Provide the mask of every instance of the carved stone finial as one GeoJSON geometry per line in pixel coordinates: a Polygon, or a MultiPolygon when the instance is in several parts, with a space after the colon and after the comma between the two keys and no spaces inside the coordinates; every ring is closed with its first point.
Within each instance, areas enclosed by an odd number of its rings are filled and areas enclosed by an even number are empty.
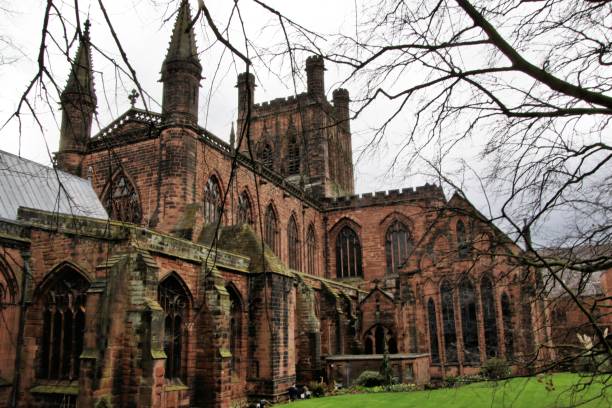
{"type": "Polygon", "coordinates": [[[131,93],[129,94],[128,98],[130,101],[132,108],[134,107],[137,100],[140,95],[139,94],[136,89],[132,89],[131,93]]]}

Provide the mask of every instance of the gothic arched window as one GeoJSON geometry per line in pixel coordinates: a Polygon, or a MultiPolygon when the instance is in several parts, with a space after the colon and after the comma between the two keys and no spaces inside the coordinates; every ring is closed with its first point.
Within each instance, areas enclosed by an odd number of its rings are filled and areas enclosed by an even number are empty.
{"type": "Polygon", "coordinates": [[[139,198],[135,188],[123,172],[119,172],[109,182],[105,190],[105,196],[103,200],[104,205],[107,212],[111,218],[119,221],[140,224],[142,215],[139,198]]]}
{"type": "Polygon", "coordinates": [[[265,216],[264,235],[264,241],[275,254],[279,255],[278,234],[278,225],[276,214],[271,204],[270,204],[267,209],[265,216]]]}
{"type": "Polygon", "coordinates": [[[298,227],[294,217],[291,215],[288,225],[287,229],[288,247],[288,254],[289,268],[299,271],[301,270],[300,253],[300,242],[299,238],[298,227]]]}
{"type": "Polygon", "coordinates": [[[306,261],[307,273],[312,275],[316,275],[316,240],[315,233],[313,225],[310,225],[308,229],[306,241],[306,261]]]}
{"type": "Polygon", "coordinates": [[[262,148],[259,155],[259,161],[265,166],[269,168],[272,168],[273,164],[273,152],[271,147],[269,144],[265,144],[262,148]]]}
{"type": "Polygon", "coordinates": [[[532,284],[524,282],[521,286],[521,302],[519,318],[520,316],[520,327],[519,325],[520,333],[521,345],[524,352],[530,354],[535,353],[535,342],[533,330],[532,304],[534,300],[534,289],[532,284]]]}
{"type": "Polygon", "coordinates": [[[338,234],[336,238],[336,269],[338,278],[357,277],[362,276],[362,257],[360,241],[357,235],[353,229],[345,225],[338,234]]]}
{"type": "Polygon", "coordinates": [[[437,327],[437,322],[435,306],[434,300],[430,298],[428,302],[428,321],[429,327],[430,347],[431,359],[432,363],[440,363],[439,354],[438,342],[437,327]]]}
{"type": "Polygon", "coordinates": [[[67,266],[55,276],[50,284],[46,287],[42,296],[43,305],[43,332],[41,342],[41,351],[40,378],[52,380],[73,380],[79,377],[80,361],[80,356],[83,350],[83,344],[85,325],[86,292],[90,283],[80,274],[67,266]]]}
{"type": "Polygon", "coordinates": [[[475,291],[473,286],[469,279],[465,278],[461,281],[460,288],[460,301],[462,328],[463,336],[464,356],[465,362],[477,362],[480,360],[478,340],[478,332],[476,306],[476,300],[475,291]]]}
{"type": "Polygon", "coordinates": [[[189,297],[180,281],[173,274],[162,281],[158,287],[158,301],[164,311],[165,316],[164,333],[164,350],[166,354],[165,379],[184,379],[183,370],[184,352],[186,340],[184,335],[189,303],[189,297]]]}
{"type": "Polygon", "coordinates": [[[501,297],[501,304],[502,314],[504,333],[504,342],[507,360],[511,360],[513,358],[514,350],[514,344],[512,318],[512,311],[509,296],[504,292],[501,297]]]}
{"type": "Polygon", "coordinates": [[[465,225],[462,220],[458,220],[456,226],[456,230],[457,244],[458,254],[459,258],[465,258],[469,255],[470,249],[467,236],[465,225]]]}
{"type": "Polygon", "coordinates": [[[252,225],[253,223],[251,203],[248,193],[244,191],[238,196],[237,220],[237,224],[247,224],[252,225]]]}
{"type": "Polygon", "coordinates": [[[398,221],[394,221],[387,230],[386,234],[385,247],[387,266],[387,273],[397,273],[399,269],[407,259],[412,246],[411,237],[409,232],[405,225],[398,221]]]}
{"type": "Polygon", "coordinates": [[[494,357],[498,356],[498,346],[497,325],[497,321],[495,307],[495,299],[492,282],[489,277],[485,276],[482,280],[480,289],[481,293],[482,310],[486,352],[487,357],[494,357]]]}
{"type": "Polygon", "coordinates": [[[295,137],[292,137],[289,144],[288,148],[287,165],[287,174],[291,176],[291,175],[295,175],[299,174],[300,170],[300,151],[298,143],[295,137]]]}
{"type": "Polygon", "coordinates": [[[453,290],[451,284],[446,280],[441,286],[442,316],[443,324],[444,346],[446,362],[457,362],[457,342],[455,324],[454,313],[453,290]]]}
{"type": "Polygon", "coordinates": [[[232,355],[231,366],[232,373],[240,373],[240,366],[242,358],[242,316],[243,312],[242,303],[239,295],[233,286],[228,286],[227,289],[229,294],[230,304],[230,351],[232,355]]]}
{"type": "Polygon", "coordinates": [[[205,223],[210,224],[218,224],[221,214],[221,204],[222,200],[221,191],[218,180],[215,176],[211,176],[206,183],[204,194],[204,215],[205,223]]]}

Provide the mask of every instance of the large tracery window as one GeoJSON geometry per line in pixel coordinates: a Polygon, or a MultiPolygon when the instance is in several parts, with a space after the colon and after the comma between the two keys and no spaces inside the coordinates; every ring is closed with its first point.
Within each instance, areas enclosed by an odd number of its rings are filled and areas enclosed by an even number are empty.
{"type": "Polygon", "coordinates": [[[431,359],[432,363],[440,363],[438,343],[437,326],[436,312],[434,300],[430,298],[428,302],[428,321],[429,327],[430,347],[430,351],[431,359]]]}
{"type": "Polygon", "coordinates": [[[51,380],[73,380],[79,377],[80,361],[80,356],[83,350],[83,344],[85,325],[86,292],[89,286],[88,281],[80,274],[71,268],[67,267],[58,273],[51,283],[47,286],[42,297],[43,301],[43,332],[41,342],[41,351],[40,378],[51,380]]]}
{"type": "Polygon", "coordinates": [[[267,209],[265,217],[264,234],[264,238],[265,242],[268,246],[275,254],[279,255],[278,234],[278,224],[276,214],[271,204],[270,204],[267,209]]]}
{"type": "Polygon", "coordinates": [[[514,334],[512,322],[512,312],[510,300],[509,296],[504,292],[501,297],[501,304],[502,314],[504,333],[504,341],[506,356],[508,360],[512,360],[514,353],[514,334]]]}
{"type": "Polygon", "coordinates": [[[457,362],[457,342],[455,325],[453,299],[453,292],[451,284],[446,280],[441,286],[442,315],[443,327],[444,342],[445,358],[447,363],[457,362]]]}
{"type": "Polygon", "coordinates": [[[492,282],[489,277],[485,276],[481,282],[481,299],[482,305],[486,353],[487,357],[496,357],[498,354],[498,347],[497,324],[494,295],[492,282]]]}
{"type": "Polygon", "coordinates": [[[465,278],[461,281],[460,288],[460,302],[464,352],[464,360],[467,362],[476,362],[480,361],[478,338],[478,332],[476,306],[476,300],[475,291],[473,286],[469,279],[465,278]]]}
{"type": "Polygon", "coordinates": [[[397,273],[399,269],[407,259],[412,246],[411,237],[407,227],[402,223],[396,220],[388,229],[386,234],[385,247],[387,266],[387,273],[397,273]]]}
{"type": "Polygon", "coordinates": [[[298,227],[294,217],[292,216],[289,220],[287,229],[288,247],[288,252],[289,268],[299,271],[301,270],[301,264],[300,260],[301,256],[300,242],[299,238],[298,227]]]}
{"type": "Polygon", "coordinates": [[[360,241],[357,235],[353,229],[345,225],[340,231],[336,239],[336,269],[338,278],[357,277],[362,276],[362,257],[360,241]]]}
{"type": "Polygon", "coordinates": [[[221,206],[222,198],[221,191],[218,180],[215,176],[211,176],[206,183],[204,194],[204,212],[205,222],[208,224],[218,224],[221,214],[221,206]]]}
{"type": "Polygon", "coordinates": [[[306,241],[306,253],[307,273],[312,275],[316,275],[316,241],[314,227],[311,225],[309,225],[306,241]]]}
{"type": "Polygon", "coordinates": [[[105,196],[103,200],[107,212],[111,218],[120,221],[138,224],[141,222],[142,215],[139,198],[135,188],[123,172],[118,172],[110,181],[106,189],[105,196]]]}
{"type": "Polygon", "coordinates": [[[272,168],[273,164],[273,153],[272,149],[269,144],[265,144],[262,148],[259,154],[259,161],[265,166],[269,168],[272,168]]]}
{"type": "Polygon", "coordinates": [[[292,137],[289,144],[288,148],[287,167],[287,171],[288,175],[295,175],[299,174],[300,170],[300,151],[298,143],[295,137],[292,137]]]}
{"type": "Polygon", "coordinates": [[[238,224],[247,224],[252,225],[253,223],[251,203],[248,193],[245,191],[243,191],[238,198],[237,219],[238,224]]]}
{"type": "Polygon", "coordinates": [[[159,284],[158,291],[158,301],[164,311],[165,316],[164,325],[164,350],[166,354],[165,378],[170,380],[183,379],[183,367],[185,339],[185,321],[187,317],[189,298],[183,286],[176,276],[172,275],[165,279],[159,284]]]}

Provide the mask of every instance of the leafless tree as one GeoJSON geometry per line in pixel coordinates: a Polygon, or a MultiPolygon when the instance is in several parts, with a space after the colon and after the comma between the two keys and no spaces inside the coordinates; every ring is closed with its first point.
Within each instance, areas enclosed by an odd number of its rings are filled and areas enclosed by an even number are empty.
{"type": "Polygon", "coordinates": [[[450,159],[461,153],[456,150],[466,140],[480,147],[477,163],[472,165],[479,181],[500,205],[490,207],[486,220],[502,225],[525,250],[519,261],[542,274],[539,278],[540,295],[549,297],[551,286],[558,287],[584,315],[600,349],[609,371],[612,347],[601,324],[610,317],[610,298],[605,296],[584,302],[584,282],[598,280],[600,273],[612,268],[611,245],[612,220],[609,206],[612,201],[610,126],[612,115],[612,52],[611,45],[612,1],[530,0],[479,1],[454,0],[410,1],[387,0],[365,4],[363,21],[357,23],[355,34],[339,36],[338,47],[327,55],[328,59],[349,67],[351,71],[346,80],[363,86],[353,117],[359,117],[380,102],[393,105],[392,112],[381,120],[370,142],[373,148],[386,138],[394,121],[409,114],[414,114],[413,127],[404,131],[403,148],[396,160],[412,164],[423,163],[438,176],[456,188],[461,183],[449,171],[450,159]],[[541,228],[552,224],[559,227],[555,234],[541,228]]]}
{"type": "MultiPolygon", "coordinates": [[[[390,130],[400,118],[411,117],[411,127],[402,131],[404,145],[393,162],[417,166],[456,189],[462,185],[448,170],[452,158],[460,154],[457,147],[468,141],[479,146],[479,162],[472,165],[484,190],[495,196],[487,214],[479,216],[482,221],[501,225],[525,250],[518,260],[536,273],[540,295],[548,297],[552,286],[558,287],[584,315],[605,361],[612,360],[612,347],[601,325],[601,319],[610,316],[610,299],[604,296],[585,303],[582,299],[583,285],[568,285],[562,274],[571,273],[581,283],[611,267],[612,200],[610,122],[612,115],[612,2],[608,0],[413,0],[362,1],[352,30],[338,34],[334,43],[293,20],[264,0],[234,1],[229,12],[219,19],[209,2],[199,1],[193,24],[202,25],[212,40],[226,47],[239,72],[287,61],[291,69],[290,82],[295,89],[295,76],[299,70],[298,55],[314,52],[349,70],[344,82],[361,91],[353,101],[354,120],[382,103],[393,108],[377,125],[368,146],[373,149],[389,137],[390,130]],[[258,45],[249,34],[250,22],[243,9],[248,6],[263,9],[270,17],[270,25],[276,24],[282,39],[274,48],[258,45]],[[554,236],[539,237],[537,232],[552,222],[563,221],[562,231],[554,236]],[[564,248],[552,254],[548,247],[564,248]]],[[[51,75],[46,50],[52,43],[69,59],[74,42],[81,34],[81,2],[75,1],[74,14],[65,15],[52,0],[47,0],[36,72],[11,120],[18,120],[24,109],[36,114],[31,98],[58,99],[62,83],[51,75]],[[60,31],[49,30],[49,21],[59,22],[60,31]]],[[[96,2],[114,39],[119,60],[109,57],[118,71],[145,95],[102,0],[96,2]]],[[[170,21],[178,1],[168,1],[159,21],[170,21]]],[[[249,139],[248,132],[238,135],[249,139]]]]}

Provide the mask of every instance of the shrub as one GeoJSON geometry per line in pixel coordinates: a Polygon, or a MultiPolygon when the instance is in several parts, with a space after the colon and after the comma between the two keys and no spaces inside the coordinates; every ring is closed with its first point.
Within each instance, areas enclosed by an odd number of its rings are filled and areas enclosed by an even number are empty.
{"type": "Polygon", "coordinates": [[[378,372],[374,371],[363,371],[360,375],[355,381],[356,385],[367,387],[372,387],[379,386],[384,384],[384,379],[382,375],[378,372]]]}
{"type": "Polygon", "coordinates": [[[311,392],[313,397],[321,397],[325,396],[326,392],[326,385],[323,383],[315,381],[312,381],[307,385],[310,392],[311,392]]]}
{"type": "Polygon", "coordinates": [[[497,380],[509,377],[511,373],[510,365],[506,360],[498,358],[491,358],[484,363],[481,368],[481,375],[486,378],[490,380],[497,380]]]}

